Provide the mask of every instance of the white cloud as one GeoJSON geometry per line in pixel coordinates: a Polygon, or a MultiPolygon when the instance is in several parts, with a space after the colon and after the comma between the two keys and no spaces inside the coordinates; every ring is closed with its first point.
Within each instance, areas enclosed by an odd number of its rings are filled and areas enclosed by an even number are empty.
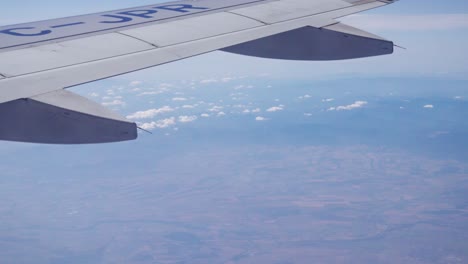
{"type": "Polygon", "coordinates": [[[219,81],[215,79],[204,79],[206,80],[201,80],[200,83],[203,84],[217,83],[219,81]]]}
{"type": "Polygon", "coordinates": [[[135,80],[135,81],[130,82],[130,86],[134,86],[132,87],[137,86],[142,84],[142,81],[135,80]]]}
{"type": "Polygon", "coordinates": [[[92,93],[90,93],[89,96],[94,97],[99,97],[99,94],[94,92],[92,93]]]}
{"type": "Polygon", "coordinates": [[[454,99],[457,100],[461,100],[464,98],[461,96],[455,96],[454,99]]]}
{"type": "Polygon", "coordinates": [[[235,80],[235,78],[231,77],[224,77],[224,79],[223,77],[221,81],[225,83],[228,82],[233,81],[231,80],[235,80]]]}
{"type": "Polygon", "coordinates": [[[206,113],[201,114],[200,116],[205,118],[210,117],[210,115],[206,113]]]}
{"type": "Polygon", "coordinates": [[[170,83],[161,83],[160,85],[159,83],[159,88],[165,89],[166,88],[173,87],[174,85],[170,83]]]}
{"type": "Polygon", "coordinates": [[[234,108],[245,108],[249,106],[241,104],[237,104],[232,106],[234,108]]]}
{"type": "Polygon", "coordinates": [[[173,100],[171,101],[187,101],[187,98],[181,97],[176,97],[171,99],[173,100]]]}
{"type": "Polygon", "coordinates": [[[423,108],[431,109],[434,108],[434,105],[428,104],[429,105],[424,105],[423,108]]]}
{"type": "Polygon", "coordinates": [[[223,112],[219,112],[217,115],[219,117],[227,115],[223,112]]]}
{"type": "Polygon", "coordinates": [[[197,116],[179,116],[178,119],[179,122],[184,123],[192,122],[198,119],[197,116]]]}
{"type": "Polygon", "coordinates": [[[102,102],[102,105],[105,106],[125,106],[125,102],[124,102],[121,100],[116,99],[116,100],[111,101],[107,102],[102,102]]]}
{"type": "Polygon", "coordinates": [[[371,15],[365,14],[367,15],[355,15],[347,17],[343,21],[354,26],[366,28],[366,30],[375,30],[380,31],[384,30],[399,31],[426,31],[443,30],[464,29],[468,29],[468,14],[439,14],[417,15],[387,15],[379,14],[371,15]],[[391,23],[387,22],[391,21],[391,23]]]}
{"type": "Polygon", "coordinates": [[[153,130],[156,128],[167,128],[171,126],[176,124],[175,119],[175,117],[172,117],[170,118],[159,120],[155,122],[144,123],[139,125],[142,129],[149,130],[153,130]]]}
{"type": "Polygon", "coordinates": [[[328,98],[326,99],[322,99],[322,102],[331,102],[335,100],[334,98],[328,98]]]}
{"type": "Polygon", "coordinates": [[[252,85],[239,85],[234,87],[235,90],[246,89],[251,89],[255,87],[252,85]]]}
{"type": "Polygon", "coordinates": [[[128,119],[145,119],[152,118],[157,115],[160,114],[174,111],[174,109],[168,106],[164,106],[164,107],[157,109],[151,109],[143,111],[139,111],[127,116],[128,119]]]}
{"type": "Polygon", "coordinates": [[[163,91],[149,91],[145,92],[138,94],[138,96],[151,95],[157,95],[163,93],[163,91]]]}
{"type": "Polygon", "coordinates": [[[244,109],[242,113],[245,113],[246,114],[251,112],[251,110],[247,109],[245,109],[245,111],[244,109]]]}
{"type": "Polygon", "coordinates": [[[268,108],[266,111],[269,112],[275,112],[284,110],[284,106],[282,105],[278,106],[276,106],[268,108]]]}
{"type": "Polygon", "coordinates": [[[257,121],[265,121],[270,120],[264,117],[258,116],[254,119],[257,121]]]}
{"type": "Polygon", "coordinates": [[[208,109],[208,111],[213,112],[219,112],[224,108],[221,106],[213,106],[212,108],[208,109]]]}
{"type": "Polygon", "coordinates": [[[307,94],[306,95],[300,96],[297,98],[302,100],[303,99],[308,99],[312,97],[313,96],[311,96],[307,94]]]}
{"type": "Polygon", "coordinates": [[[188,109],[192,109],[196,107],[196,105],[183,105],[182,108],[188,109]]]}
{"type": "Polygon", "coordinates": [[[253,113],[257,113],[261,112],[261,109],[260,108],[256,108],[250,111],[253,113]]]}
{"type": "Polygon", "coordinates": [[[143,123],[139,125],[140,128],[146,130],[151,131],[149,130],[154,130],[156,127],[156,122],[152,122],[148,123],[143,123]]]}
{"type": "Polygon", "coordinates": [[[304,116],[309,117],[313,115],[314,114],[308,113],[304,113],[304,116]]]}
{"type": "Polygon", "coordinates": [[[327,110],[330,111],[336,111],[351,110],[359,108],[361,108],[369,103],[366,101],[356,101],[355,103],[348,105],[344,106],[332,107],[327,110]]]}

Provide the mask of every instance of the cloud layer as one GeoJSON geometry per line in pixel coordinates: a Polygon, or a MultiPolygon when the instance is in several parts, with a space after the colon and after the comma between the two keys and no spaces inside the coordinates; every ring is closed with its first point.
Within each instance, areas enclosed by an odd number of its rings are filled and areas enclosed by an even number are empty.
{"type": "Polygon", "coordinates": [[[349,105],[333,107],[329,108],[328,111],[344,111],[351,110],[359,108],[361,108],[369,103],[366,101],[357,101],[354,103],[349,105]]]}

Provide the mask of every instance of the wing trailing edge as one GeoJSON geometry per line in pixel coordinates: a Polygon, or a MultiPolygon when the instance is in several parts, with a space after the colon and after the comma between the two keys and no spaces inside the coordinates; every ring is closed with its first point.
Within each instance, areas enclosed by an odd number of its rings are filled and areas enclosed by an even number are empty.
{"type": "Polygon", "coordinates": [[[128,121],[102,106],[85,98],[65,90],[61,90],[26,99],[20,99],[0,104],[0,140],[4,140],[37,143],[62,144],[79,144],[115,142],[137,139],[137,129],[136,124],[128,121]]]}
{"type": "Polygon", "coordinates": [[[250,56],[276,59],[317,61],[336,60],[351,59],[392,54],[394,45],[393,42],[384,39],[380,37],[353,27],[340,23],[336,23],[329,26],[318,28],[311,26],[307,26],[289,31],[236,45],[221,50],[232,53],[250,56]]]}

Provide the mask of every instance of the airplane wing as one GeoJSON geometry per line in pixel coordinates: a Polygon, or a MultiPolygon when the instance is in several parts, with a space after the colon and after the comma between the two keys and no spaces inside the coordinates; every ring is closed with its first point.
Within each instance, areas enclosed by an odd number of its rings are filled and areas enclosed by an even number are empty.
{"type": "Polygon", "coordinates": [[[0,140],[44,143],[69,144],[114,142],[134,139],[138,136],[136,124],[104,108],[100,105],[66,90],[74,86],[218,50],[255,57],[295,60],[335,60],[359,58],[393,53],[393,42],[338,22],[337,18],[390,4],[396,0],[193,0],[175,2],[51,20],[0,27],[0,140]]]}

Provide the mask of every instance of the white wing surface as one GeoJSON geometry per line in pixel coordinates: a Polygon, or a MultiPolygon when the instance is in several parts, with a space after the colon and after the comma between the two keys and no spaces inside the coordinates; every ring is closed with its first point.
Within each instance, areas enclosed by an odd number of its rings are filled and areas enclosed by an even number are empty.
{"type": "Polygon", "coordinates": [[[0,139],[29,142],[66,144],[111,142],[135,139],[137,135],[135,124],[106,110],[102,106],[64,90],[70,87],[218,50],[244,55],[268,58],[295,60],[331,60],[348,59],[389,54],[393,53],[393,43],[382,38],[337,22],[337,18],[386,5],[394,1],[374,0],[201,0],[175,2],[88,15],[9,26],[0,28],[0,139]]]}

